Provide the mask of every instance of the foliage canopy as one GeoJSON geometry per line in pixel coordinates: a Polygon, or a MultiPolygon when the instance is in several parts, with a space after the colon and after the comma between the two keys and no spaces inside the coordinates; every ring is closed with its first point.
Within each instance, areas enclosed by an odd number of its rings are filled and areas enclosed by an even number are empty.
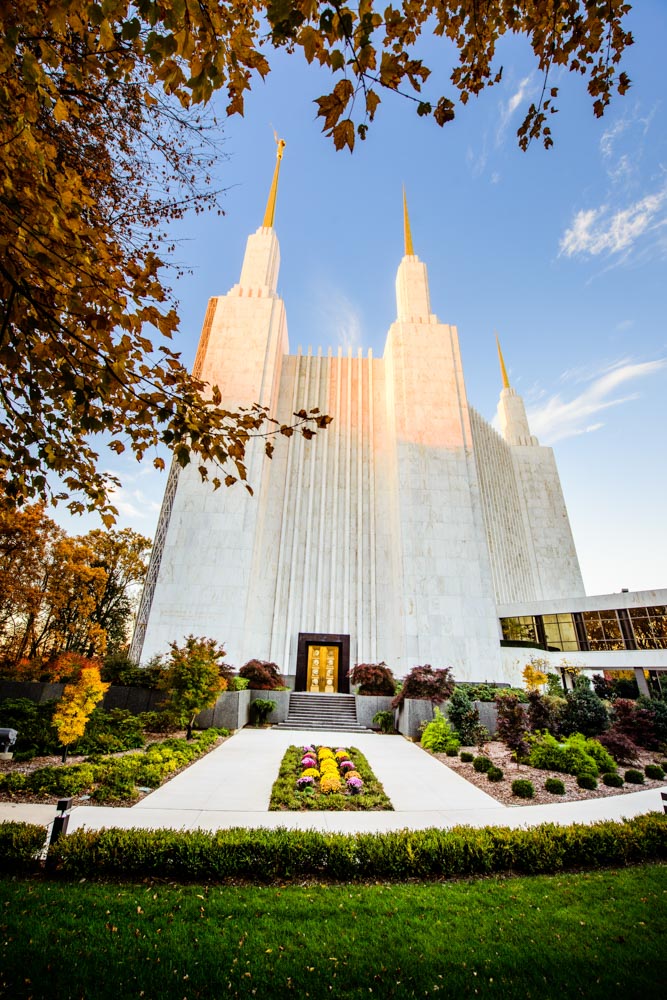
{"type": "MultiPolygon", "coordinates": [[[[292,431],[271,422],[265,409],[229,410],[222,406],[219,391],[189,374],[168,342],[179,322],[162,274],[166,226],[187,211],[217,205],[210,173],[216,154],[214,122],[203,109],[216,90],[227,91],[226,114],[243,113],[245,95],[253,82],[268,75],[271,48],[295,53],[331,72],[332,90],[316,99],[318,117],[337,148],[353,148],[356,137],[363,139],[381,103],[380,92],[398,92],[414,100],[418,116],[433,116],[440,126],[454,118],[454,96],[463,104],[502,78],[496,48],[504,34],[524,35],[534,52],[544,83],[541,99],[530,107],[517,135],[524,149],[533,137],[551,145],[550,119],[558,93],[549,73],[565,68],[584,76],[596,116],[602,115],[615,89],[624,94],[630,84],[619,63],[632,38],[625,25],[630,5],[619,0],[409,0],[379,10],[371,0],[348,4],[333,0],[113,0],[25,0],[3,4],[0,13],[0,445],[0,476],[5,503],[16,506],[41,496],[68,500],[72,510],[98,509],[108,525],[116,514],[109,492],[118,480],[101,470],[91,439],[98,435],[118,453],[129,449],[138,460],[151,453],[158,469],[164,464],[156,446],[168,445],[181,465],[196,459],[201,476],[217,486],[246,480],[245,451],[251,436],[292,431]],[[422,35],[433,35],[443,42],[453,96],[421,94],[431,72],[418,53],[422,35]]],[[[329,418],[314,411],[296,415],[296,424],[308,437],[329,418]]]]}

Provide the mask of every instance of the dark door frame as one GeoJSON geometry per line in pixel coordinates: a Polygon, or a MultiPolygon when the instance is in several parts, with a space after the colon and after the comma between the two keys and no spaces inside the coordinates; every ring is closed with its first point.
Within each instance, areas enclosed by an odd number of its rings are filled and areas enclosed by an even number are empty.
{"type": "Polygon", "coordinates": [[[350,655],[350,636],[341,634],[299,633],[298,637],[295,685],[295,691],[305,692],[307,684],[308,654],[308,648],[312,645],[337,646],[339,652],[337,687],[337,693],[349,693],[349,680],[348,676],[350,655]]]}

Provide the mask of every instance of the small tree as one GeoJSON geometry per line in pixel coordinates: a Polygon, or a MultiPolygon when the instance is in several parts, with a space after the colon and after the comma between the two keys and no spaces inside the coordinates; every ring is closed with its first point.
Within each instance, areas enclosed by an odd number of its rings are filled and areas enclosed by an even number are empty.
{"type": "Polygon", "coordinates": [[[522,675],[525,684],[528,691],[537,691],[548,682],[548,676],[544,668],[548,665],[546,660],[533,658],[525,665],[522,675]]]}
{"type": "Polygon", "coordinates": [[[172,641],[161,686],[168,691],[169,708],[182,724],[186,724],[186,738],[191,739],[195,717],[201,711],[214,705],[220,692],[226,689],[231,672],[229,667],[221,662],[225,655],[224,648],[213,639],[199,638],[189,635],[182,647],[172,641]]]}
{"type": "Polygon", "coordinates": [[[396,681],[391,670],[385,662],[375,664],[363,663],[357,664],[347,673],[351,683],[359,686],[359,694],[363,695],[388,696],[393,696],[396,689],[396,681]]]}
{"type": "Polygon", "coordinates": [[[454,689],[454,681],[452,675],[451,668],[434,668],[428,664],[421,666],[415,666],[404,679],[401,689],[392,702],[392,708],[396,708],[406,699],[428,700],[435,704],[439,704],[451,696],[454,689]]]}
{"type": "Polygon", "coordinates": [[[78,679],[73,683],[66,685],[53,715],[53,724],[58,734],[58,738],[63,747],[62,762],[66,762],[68,751],[71,745],[83,736],[89,717],[110,686],[102,682],[99,668],[95,663],[88,661],[88,665],[82,667],[78,679]]]}
{"type": "Polygon", "coordinates": [[[517,760],[527,755],[529,747],[526,740],[527,722],[523,706],[515,694],[499,695],[495,699],[498,711],[497,736],[514,754],[517,760]]]}
{"type": "Polygon", "coordinates": [[[239,676],[248,680],[250,689],[255,690],[274,690],[285,686],[284,679],[280,673],[278,666],[272,662],[252,659],[239,669],[239,676]]]}
{"type": "Polygon", "coordinates": [[[478,710],[473,703],[464,689],[458,687],[453,691],[448,704],[448,718],[456,731],[462,744],[466,746],[471,746],[477,744],[481,729],[478,710]]]}

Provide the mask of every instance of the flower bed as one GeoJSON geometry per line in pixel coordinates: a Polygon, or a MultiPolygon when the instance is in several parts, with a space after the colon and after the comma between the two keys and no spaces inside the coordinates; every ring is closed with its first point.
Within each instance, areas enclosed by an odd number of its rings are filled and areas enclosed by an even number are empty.
{"type": "Polygon", "coordinates": [[[363,754],[356,748],[331,747],[309,745],[301,747],[290,746],[285,753],[279,771],[278,777],[272,788],[269,810],[299,811],[320,810],[350,811],[361,810],[389,810],[393,808],[380,783],[375,776],[363,754]]]}

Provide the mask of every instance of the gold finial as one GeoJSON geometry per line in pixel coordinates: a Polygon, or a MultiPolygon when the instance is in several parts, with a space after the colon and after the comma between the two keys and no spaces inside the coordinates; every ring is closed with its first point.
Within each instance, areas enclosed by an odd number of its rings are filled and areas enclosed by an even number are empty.
{"type": "Polygon", "coordinates": [[[268,199],[263,222],[263,228],[272,228],[274,224],[276,202],[280,164],[286,143],[283,139],[279,139],[274,130],[274,137],[277,146],[276,161],[273,177],[268,199]]]}
{"type": "Polygon", "coordinates": [[[403,199],[404,221],[404,239],[405,255],[414,255],[414,250],[413,246],[409,220],[405,187],[403,187],[403,199]]]}
{"type": "Polygon", "coordinates": [[[497,347],[501,371],[503,384],[503,388],[508,389],[510,388],[510,385],[501,348],[499,338],[496,331],[496,337],[497,347]]]}

